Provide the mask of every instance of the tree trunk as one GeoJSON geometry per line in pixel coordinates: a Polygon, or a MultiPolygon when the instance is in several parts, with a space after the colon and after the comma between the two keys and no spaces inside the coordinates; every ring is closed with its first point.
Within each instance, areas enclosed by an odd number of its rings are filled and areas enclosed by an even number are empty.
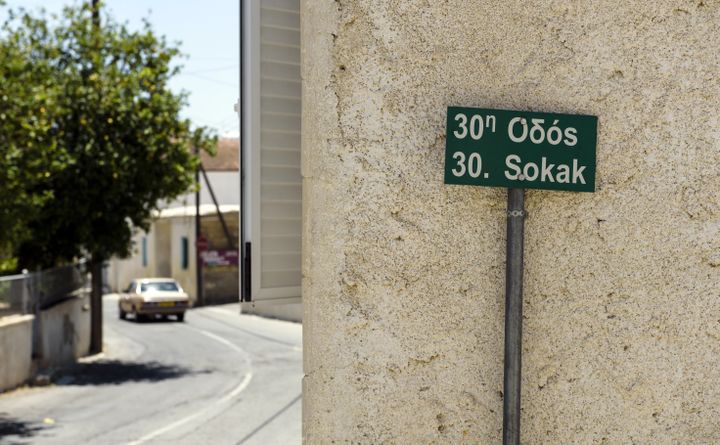
{"type": "MultiPolygon", "coordinates": [[[[101,353],[103,348],[102,315],[102,275],[103,263],[102,259],[97,259],[93,256],[90,266],[91,276],[91,331],[90,354],[97,354],[101,353]]],[[[92,8],[92,20],[95,37],[99,37],[100,25],[99,0],[92,0],[91,4],[92,8]]],[[[93,69],[98,72],[98,67],[94,65],[93,69]]],[[[99,47],[95,49],[99,52],[99,47]]],[[[99,40],[94,41],[99,42],[99,40]]]]}
{"type": "Polygon", "coordinates": [[[102,282],[103,260],[94,260],[90,263],[91,281],[91,333],[90,354],[97,354],[101,353],[103,348],[102,315],[102,282]]]}

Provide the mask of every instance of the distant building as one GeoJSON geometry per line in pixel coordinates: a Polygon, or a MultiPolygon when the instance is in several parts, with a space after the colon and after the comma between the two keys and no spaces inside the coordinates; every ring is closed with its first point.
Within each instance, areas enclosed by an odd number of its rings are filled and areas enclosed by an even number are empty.
{"type": "MultiPolygon", "coordinates": [[[[202,177],[200,197],[201,233],[207,242],[206,260],[203,269],[203,280],[206,303],[216,303],[238,301],[238,258],[237,251],[239,227],[239,204],[238,139],[219,139],[216,157],[201,153],[201,160],[219,207],[215,206],[208,185],[202,177]],[[223,229],[218,212],[222,214],[226,224],[228,237],[223,229]]],[[[195,193],[189,193],[173,201],[163,204],[148,232],[139,231],[135,234],[133,252],[129,258],[111,260],[106,275],[106,282],[111,291],[122,291],[133,278],[152,277],[170,277],[176,279],[189,294],[193,301],[197,301],[195,217],[195,193]]]]}
{"type": "MultiPolygon", "coordinates": [[[[239,164],[239,138],[220,138],[218,142],[216,154],[212,156],[205,152],[200,152],[200,157],[216,197],[220,205],[240,205],[239,193],[240,187],[239,164]]],[[[171,202],[163,204],[161,208],[173,208],[195,205],[195,193],[188,193],[171,202]]],[[[212,199],[208,188],[202,179],[201,184],[200,203],[205,204],[212,204],[212,199]]]]}

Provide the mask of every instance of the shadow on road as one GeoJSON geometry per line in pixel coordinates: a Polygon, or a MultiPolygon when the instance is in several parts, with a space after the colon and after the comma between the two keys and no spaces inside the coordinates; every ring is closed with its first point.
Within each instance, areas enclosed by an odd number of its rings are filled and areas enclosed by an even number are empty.
{"type": "Polygon", "coordinates": [[[47,427],[40,423],[24,421],[8,417],[4,413],[0,413],[0,444],[13,443],[15,442],[6,442],[4,438],[11,436],[22,438],[28,438],[33,436],[47,427]]]}
{"type": "Polygon", "coordinates": [[[120,321],[126,322],[143,324],[148,323],[148,324],[155,323],[170,323],[174,324],[179,322],[174,316],[170,317],[152,316],[145,316],[140,318],[136,318],[136,316],[132,316],[132,318],[128,318],[120,321]]]}
{"type": "Polygon", "coordinates": [[[209,373],[211,371],[199,371],[173,365],[167,365],[156,362],[137,363],[111,360],[80,364],[61,371],[55,380],[56,384],[61,386],[68,385],[84,386],[89,385],[117,385],[130,382],[154,382],[192,375],[209,373]]]}

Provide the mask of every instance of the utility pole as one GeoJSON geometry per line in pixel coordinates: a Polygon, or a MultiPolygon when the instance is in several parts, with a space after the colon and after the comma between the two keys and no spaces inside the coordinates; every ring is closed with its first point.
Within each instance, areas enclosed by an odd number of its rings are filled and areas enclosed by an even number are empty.
{"type": "MultiPolygon", "coordinates": [[[[195,213],[195,231],[196,279],[196,301],[198,305],[204,305],[204,291],[202,267],[203,267],[201,254],[198,241],[200,240],[201,236],[200,194],[200,171],[203,166],[199,163],[195,173],[195,180],[197,185],[197,189],[195,195],[196,212],[195,213]]],[[[196,156],[199,158],[199,150],[196,146],[195,151],[196,156]]]]}
{"type": "Polygon", "coordinates": [[[200,164],[200,170],[214,205],[226,238],[229,248],[235,250],[236,248],[235,242],[230,232],[227,224],[223,214],[219,206],[219,203],[214,193],[214,191],[208,176],[202,164],[200,164]]]}

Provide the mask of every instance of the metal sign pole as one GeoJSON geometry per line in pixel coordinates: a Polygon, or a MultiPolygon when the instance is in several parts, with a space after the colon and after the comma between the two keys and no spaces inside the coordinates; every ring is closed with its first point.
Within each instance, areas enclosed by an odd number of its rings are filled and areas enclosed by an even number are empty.
{"type": "Polygon", "coordinates": [[[449,106],[447,113],[444,184],[504,187],[508,189],[504,374],[503,439],[504,445],[520,445],[520,424],[523,262],[524,210],[524,188],[581,192],[595,192],[595,186],[598,118],[596,116],[466,107],[449,106]]]}
{"type": "Polygon", "coordinates": [[[518,188],[508,188],[507,223],[506,283],[505,318],[504,380],[503,425],[503,445],[520,445],[521,372],[522,318],[523,253],[525,211],[524,210],[524,189],[518,188]]]}

